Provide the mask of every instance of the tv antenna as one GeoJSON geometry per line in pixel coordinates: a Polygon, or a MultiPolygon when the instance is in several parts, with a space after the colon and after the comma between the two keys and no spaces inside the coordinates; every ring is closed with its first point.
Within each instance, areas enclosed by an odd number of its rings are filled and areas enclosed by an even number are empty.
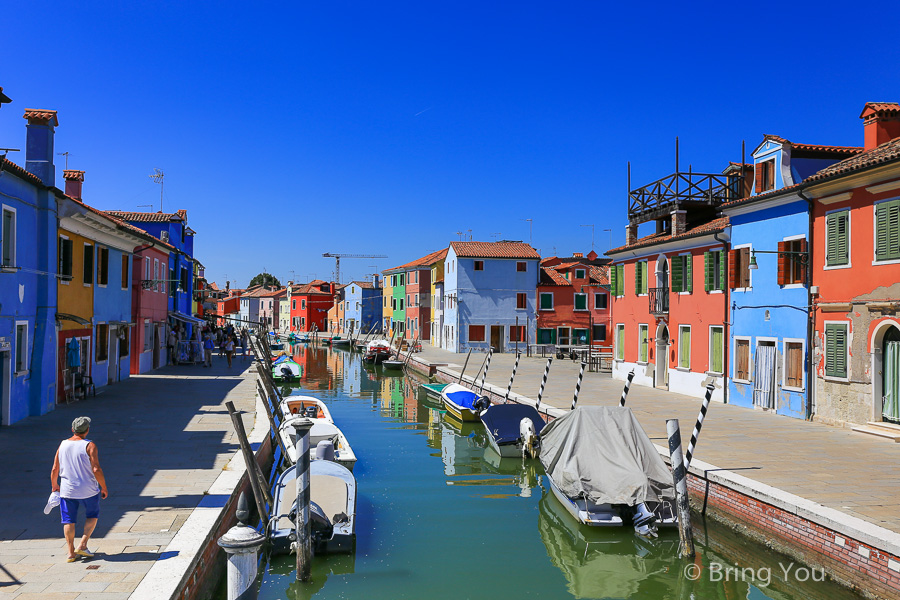
{"type": "Polygon", "coordinates": [[[611,239],[612,229],[603,229],[604,232],[609,232],[609,245],[608,250],[611,250],[611,239]]]}
{"type": "Polygon", "coordinates": [[[456,233],[459,237],[459,241],[462,241],[462,237],[464,232],[462,231],[457,231],[456,233]]]}
{"type": "Polygon", "coordinates": [[[525,219],[520,219],[521,221],[525,221],[529,223],[529,245],[533,245],[532,238],[532,233],[533,219],[529,218],[523,218],[525,219]]]}
{"type": "Polygon", "coordinates": [[[149,176],[154,182],[160,184],[160,212],[162,212],[163,202],[164,175],[164,172],[158,168],[154,168],[154,172],[149,176]]]}
{"type": "Polygon", "coordinates": [[[472,229],[468,229],[467,231],[469,239],[469,241],[472,241],[473,238],[472,233],[472,229]]]}
{"type": "Polygon", "coordinates": [[[375,254],[356,254],[334,253],[323,253],[322,256],[325,257],[335,258],[335,280],[337,284],[341,284],[340,275],[340,258],[387,258],[387,255],[375,254]]]}
{"type": "Polygon", "coordinates": [[[591,249],[593,252],[594,248],[594,233],[595,225],[593,224],[590,224],[586,225],[581,225],[581,227],[590,227],[592,231],[591,236],[592,241],[591,245],[591,249]]]}
{"type": "Polygon", "coordinates": [[[67,151],[65,152],[60,152],[56,154],[60,156],[65,156],[65,169],[68,170],[68,159],[71,153],[67,151]]]}
{"type": "Polygon", "coordinates": [[[495,237],[495,240],[498,242],[502,234],[500,233],[502,232],[494,232],[496,233],[491,233],[491,236],[495,237]]]}

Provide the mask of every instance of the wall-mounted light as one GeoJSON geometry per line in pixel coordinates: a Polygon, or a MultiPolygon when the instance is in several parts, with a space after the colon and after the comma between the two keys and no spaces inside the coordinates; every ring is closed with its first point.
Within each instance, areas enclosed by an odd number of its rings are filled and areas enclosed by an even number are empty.
{"type": "Polygon", "coordinates": [[[784,255],[795,255],[799,257],[798,259],[801,264],[805,264],[808,262],[809,252],[781,251],[772,251],[752,250],[748,269],[753,270],[758,269],[758,265],[755,257],[756,253],[760,253],[784,255]]]}

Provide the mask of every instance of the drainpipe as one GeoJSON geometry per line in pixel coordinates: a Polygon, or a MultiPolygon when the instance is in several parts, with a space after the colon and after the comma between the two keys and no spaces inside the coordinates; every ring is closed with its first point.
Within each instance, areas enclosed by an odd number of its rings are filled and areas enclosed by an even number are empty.
{"type": "Polygon", "coordinates": [[[813,304],[814,299],[811,292],[813,275],[813,263],[812,259],[814,230],[813,199],[804,195],[802,189],[797,191],[797,195],[808,203],[808,219],[807,270],[808,309],[807,328],[807,387],[806,420],[811,421],[815,413],[815,377],[813,359],[813,338],[815,330],[815,310],[813,304]]]}
{"type": "MultiPolygon", "coordinates": [[[[727,275],[726,277],[725,288],[723,292],[724,306],[726,318],[723,324],[723,403],[728,404],[728,360],[730,344],[726,341],[730,339],[730,322],[728,318],[730,311],[729,303],[730,289],[727,283],[727,275]]],[[[724,245],[724,257],[727,265],[727,259],[730,248],[730,242],[719,237],[719,233],[715,232],[713,238],[724,245]]]]}

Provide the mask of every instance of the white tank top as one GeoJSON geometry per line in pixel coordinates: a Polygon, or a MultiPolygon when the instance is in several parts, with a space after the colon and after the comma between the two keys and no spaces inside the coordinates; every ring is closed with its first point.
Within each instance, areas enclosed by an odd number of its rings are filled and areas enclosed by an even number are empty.
{"type": "Polygon", "coordinates": [[[101,491],[95,476],[86,450],[89,440],[64,440],[60,445],[58,453],[60,468],[60,494],[61,498],[78,499],[85,499],[95,496],[101,491]]]}

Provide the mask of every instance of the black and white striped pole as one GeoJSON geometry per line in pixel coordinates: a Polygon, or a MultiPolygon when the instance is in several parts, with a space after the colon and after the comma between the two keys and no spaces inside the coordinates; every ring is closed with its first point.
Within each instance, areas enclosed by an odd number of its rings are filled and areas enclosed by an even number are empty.
{"type": "Polygon", "coordinates": [[[581,387],[586,364],[585,362],[581,362],[581,364],[574,395],[573,400],[571,407],[571,410],[575,410],[577,402],[581,387]]]}
{"type": "Polygon", "coordinates": [[[680,537],[679,556],[691,559],[695,556],[695,551],[692,536],[692,528],[690,520],[690,512],[687,489],[686,470],[683,461],[679,423],[678,419],[668,419],[666,423],[671,464],[672,465],[678,523],[680,537]]]}
{"type": "Polygon", "coordinates": [[[516,353],[516,358],[508,386],[506,394],[504,401],[508,402],[511,390],[516,373],[519,363],[520,353],[516,353]]]}
{"type": "Polygon", "coordinates": [[[685,470],[687,471],[691,463],[696,444],[706,415],[714,388],[714,384],[710,383],[707,387],[706,393],[699,413],[697,419],[685,457],[685,470]]]}
{"type": "Polygon", "coordinates": [[[481,383],[480,387],[479,394],[483,394],[483,388],[484,390],[486,376],[489,369],[491,359],[493,351],[492,347],[488,353],[485,366],[482,374],[481,383]]]}
{"type": "Polygon", "coordinates": [[[620,401],[620,406],[624,407],[625,405],[627,396],[629,392],[630,387],[636,371],[632,370],[628,375],[626,381],[620,401]]]}
{"type": "Polygon", "coordinates": [[[303,418],[292,422],[296,432],[296,449],[297,453],[296,472],[296,496],[298,500],[298,509],[296,513],[295,530],[297,538],[296,559],[296,579],[305,582],[310,580],[312,551],[311,544],[310,499],[310,438],[309,433],[313,423],[310,419],[303,418]]]}
{"type": "Polygon", "coordinates": [[[542,400],[542,396],[545,388],[548,377],[549,372],[553,358],[549,357],[543,375],[539,391],[537,397],[536,407],[535,407],[538,412],[542,400]]]}

